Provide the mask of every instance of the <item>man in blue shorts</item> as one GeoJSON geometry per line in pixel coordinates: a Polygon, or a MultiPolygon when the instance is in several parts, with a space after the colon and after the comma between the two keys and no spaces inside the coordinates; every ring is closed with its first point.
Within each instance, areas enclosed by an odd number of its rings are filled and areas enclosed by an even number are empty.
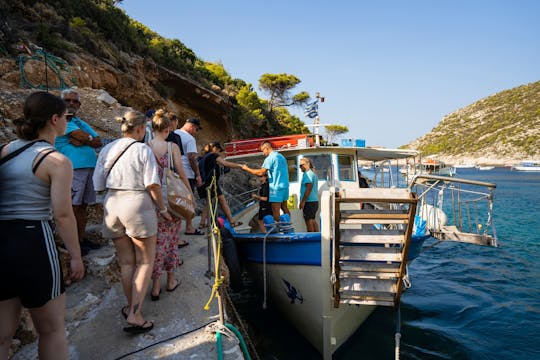
{"type": "Polygon", "coordinates": [[[290,216],[290,212],[287,206],[287,202],[289,195],[289,181],[288,166],[285,157],[273,149],[272,145],[269,141],[265,141],[261,144],[260,148],[264,156],[266,157],[260,169],[253,169],[244,164],[242,165],[242,169],[253,175],[260,176],[265,175],[268,177],[269,187],[269,200],[272,210],[272,214],[276,222],[279,222],[280,209],[286,214],[290,216]]]}
{"type": "Polygon", "coordinates": [[[79,93],[73,89],[67,89],[61,92],[61,97],[64,101],[66,105],[68,122],[65,134],[56,138],[55,145],[58,151],[63,154],[71,160],[73,166],[72,197],[72,205],[77,224],[78,236],[82,254],[87,254],[90,250],[99,248],[100,246],[84,238],[85,231],[87,220],[87,205],[95,203],[96,199],[92,178],[97,159],[95,148],[102,146],[102,142],[98,134],[84,121],[76,116],[81,105],[79,93]]]}

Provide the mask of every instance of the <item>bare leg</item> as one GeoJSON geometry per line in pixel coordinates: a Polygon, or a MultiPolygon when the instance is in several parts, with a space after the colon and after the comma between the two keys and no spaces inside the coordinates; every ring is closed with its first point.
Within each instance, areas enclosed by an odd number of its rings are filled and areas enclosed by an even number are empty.
{"type": "Polygon", "coordinates": [[[47,302],[44,306],[37,308],[29,309],[35,327],[39,335],[38,348],[39,359],[43,360],[52,359],[68,359],[68,350],[64,316],[65,314],[65,293],[47,302]]]}
{"type": "Polygon", "coordinates": [[[8,352],[11,344],[12,338],[15,333],[20,319],[21,311],[21,306],[20,302],[18,298],[14,298],[8,300],[0,301],[0,359],[8,359],[8,352]]]}
{"type": "Polygon", "coordinates": [[[315,219],[307,219],[306,222],[306,227],[308,232],[317,232],[319,231],[317,221],[316,223],[315,219]]]}
{"type": "Polygon", "coordinates": [[[266,233],[266,229],[264,225],[264,221],[260,219],[258,219],[259,228],[261,232],[266,233]]]}
{"type": "Polygon", "coordinates": [[[282,203],[281,201],[281,210],[282,210],[284,214],[288,214],[290,217],[290,212],[287,205],[287,201],[283,201],[282,203]]]}
{"type": "Polygon", "coordinates": [[[279,202],[272,202],[270,203],[272,210],[272,214],[274,218],[275,222],[279,222],[280,212],[281,207],[281,203],[279,202]]]}
{"type": "Polygon", "coordinates": [[[154,296],[158,296],[160,295],[161,285],[161,277],[153,279],[152,280],[152,286],[151,295],[154,296]]]}
{"type": "Polygon", "coordinates": [[[117,253],[121,270],[121,278],[123,290],[127,300],[129,307],[132,303],[131,299],[132,291],[132,284],[136,261],[135,254],[135,250],[130,238],[126,235],[122,236],[124,237],[117,238],[113,240],[117,253]]]}
{"type": "Polygon", "coordinates": [[[87,204],[84,204],[80,205],[73,205],[73,211],[76,219],[77,225],[79,243],[84,237],[86,229],[87,217],[87,204]]]}
{"type": "Polygon", "coordinates": [[[205,227],[207,223],[208,213],[209,213],[208,206],[208,201],[205,199],[201,199],[201,202],[203,202],[202,210],[199,225],[199,227],[205,227]]]}
{"type": "Polygon", "coordinates": [[[156,241],[156,236],[138,239],[136,238],[131,238],[135,251],[136,267],[133,275],[131,299],[132,301],[130,311],[127,321],[131,324],[142,325],[145,321],[142,315],[142,306],[147,292],[151,277],[155,255],[156,241]]]}
{"type": "Polygon", "coordinates": [[[221,208],[226,217],[231,224],[235,223],[234,222],[231,212],[225,197],[222,193],[221,195],[218,195],[218,201],[221,208]]]}

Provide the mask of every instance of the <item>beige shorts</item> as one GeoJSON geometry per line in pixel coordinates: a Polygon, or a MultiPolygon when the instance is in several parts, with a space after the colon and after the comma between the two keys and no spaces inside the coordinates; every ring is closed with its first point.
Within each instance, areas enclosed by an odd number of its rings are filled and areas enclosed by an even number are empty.
{"type": "Polygon", "coordinates": [[[104,223],[102,231],[103,237],[115,239],[124,235],[134,238],[145,238],[153,236],[157,234],[157,216],[154,204],[148,192],[144,191],[116,190],[109,190],[104,200],[103,206],[104,210],[104,223]]]}

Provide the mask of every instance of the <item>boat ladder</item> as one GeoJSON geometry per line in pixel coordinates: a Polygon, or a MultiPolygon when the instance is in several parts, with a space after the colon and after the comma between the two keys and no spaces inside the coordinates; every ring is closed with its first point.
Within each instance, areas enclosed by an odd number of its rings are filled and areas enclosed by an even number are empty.
{"type": "Polygon", "coordinates": [[[406,262],[417,203],[416,194],[405,189],[372,188],[350,191],[335,198],[335,233],[333,265],[336,275],[336,281],[334,285],[334,308],[344,304],[395,306],[399,303],[402,290],[403,277],[406,273],[406,262]]]}

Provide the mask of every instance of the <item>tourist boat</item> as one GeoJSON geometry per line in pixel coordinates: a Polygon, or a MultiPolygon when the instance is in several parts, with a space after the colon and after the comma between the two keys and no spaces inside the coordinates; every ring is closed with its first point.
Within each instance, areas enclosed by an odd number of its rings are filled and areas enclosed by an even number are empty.
{"type": "Polygon", "coordinates": [[[473,168],[476,166],[474,163],[459,163],[454,165],[454,168],[458,169],[473,168]]]}
{"type": "Polygon", "coordinates": [[[540,161],[530,160],[526,160],[520,162],[512,167],[513,170],[520,171],[539,172],[540,170],[540,161]]]}
{"type": "MultiPolygon", "coordinates": [[[[235,221],[240,221],[244,224],[231,230],[242,260],[251,275],[263,289],[271,304],[279,309],[293,326],[320,351],[324,359],[331,359],[333,354],[361,325],[377,306],[399,307],[401,293],[410,284],[407,264],[421,253],[425,241],[435,234],[441,239],[496,245],[496,237],[487,231],[493,227],[489,219],[481,225],[474,224],[474,233],[468,233],[460,226],[452,226],[441,208],[442,204],[429,203],[433,196],[427,194],[431,191],[439,191],[437,184],[445,188],[459,179],[429,175],[417,175],[408,186],[399,179],[390,179],[381,171],[381,178],[372,178],[370,188],[359,188],[359,160],[372,162],[377,165],[393,162],[407,161],[419,155],[415,150],[329,146],[321,146],[306,134],[280,137],[237,141],[225,144],[227,160],[247,164],[251,167],[260,167],[265,157],[258,149],[263,140],[269,140],[288,162],[290,187],[289,209],[291,214],[290,221],[268,224],[266,233],[259,232],[256,220],[259,205],[251,200],[251,193],[243,191],[240,198],[228,202],[242,204],[233,209],[235,221]],[[299,204],[301,172],[298,160],[307,156],[315,166],[318,180],[320,232],[308,234],[299,204]],[[417,190],[416,186],[423,186],[428,178],[433,183],[425,190],[417,190]]],[[[491,202],[493,197],[490,191],[483,199],[491,202]]],[[[474,196],[477,200],[479,192],[474,191],[474,196]]]]}
{"type": "Polygon", "coordinates": [[[425,158],[415,165],[415,170],[411,176],[411,177],[417,174],[424,174],[444,176],[454,176],[456,172],[454,167],[448,165],[444,162],[433,158],[425,158]]]}
{"type": "Polygon", "coordinates": [[[485,171],[492,170],[496,167],[493,166],[476,166],[477,169],[481,171],[485,171]]]}

